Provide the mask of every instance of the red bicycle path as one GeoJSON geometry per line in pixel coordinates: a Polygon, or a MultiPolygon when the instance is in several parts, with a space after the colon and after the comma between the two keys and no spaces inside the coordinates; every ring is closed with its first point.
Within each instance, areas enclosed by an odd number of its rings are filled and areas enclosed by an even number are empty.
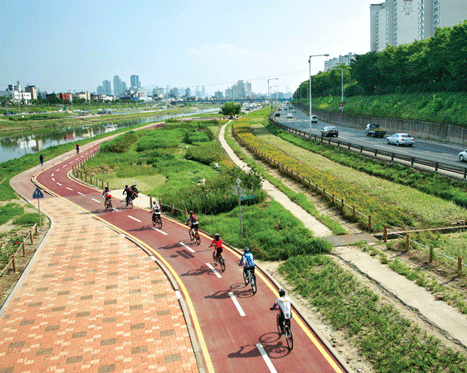
{"type": "MultiPolygon", "coordinates": [[[[126,208],[124,201],[119,201],[113,196],[113,211],[105,212],[100,191],[68,176],[72,167],[80,161],[76,156],[41,172],[35,179],[36,183],[50,193],[65,199],[138,242],[167,266],[181,288],[181,295],[187,303],[190,315],[203,356],[205,366],[208,372],[237,372],[241,371],[274,372],[290,371],[299,372],[345,372],[344,368],[295,311],[292,321],[294,344],[293,350],[289,350],[284,336],[278,336],[276,325],[276,312],[270,312],[269,308],[277,297],[277,288],[261,271],[257,271],[258,292],[253,295],[250,285],[245,286],[242,276],[242,268],[237,266],[240,256],[236,251],[229,248],[224,249],[226,271],[219,274],[220,269],[212,265],[212,248],[208,248],[212,238],[201,232],[201,244],[198,246],[189,239],[187,227],[171,218],[163,217],[163,226],[160,231],[153,229],[149,212],[136,206],[132,209],[126,208]]],[[[98,145],[81,153],[80,157],[91,155],[98,149],[98,145]]]]}

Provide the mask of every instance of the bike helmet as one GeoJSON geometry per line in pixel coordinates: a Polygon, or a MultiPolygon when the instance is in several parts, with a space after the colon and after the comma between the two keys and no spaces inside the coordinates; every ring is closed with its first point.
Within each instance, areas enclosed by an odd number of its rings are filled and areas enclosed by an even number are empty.
{"type": "Polygon", "coordinates": [[[195,213],[192,211],[189,212],[190,216],[191,215],[195,213]]]}
{"type": "Polygon", "coordinates": [[[109,186],[105,186],[105,191],[109,191],[109,186]]]}
{"type": "Polygon", "coordinates": [[[286,296],[285,295],[286,293],[284,289],[280,289],[279,292],[280,297],[286,296]]]}
{"type": "Polygon", "coordinates": [[[249,252],[250,251],[249,247],[246,247],[243,249],[245,253],[249,252]]]}
{"type": "Polygon", "coordinates": [[[220,237],[219,233],[217,233],[214,235],[215,239],[219,239],[220,237]]]}

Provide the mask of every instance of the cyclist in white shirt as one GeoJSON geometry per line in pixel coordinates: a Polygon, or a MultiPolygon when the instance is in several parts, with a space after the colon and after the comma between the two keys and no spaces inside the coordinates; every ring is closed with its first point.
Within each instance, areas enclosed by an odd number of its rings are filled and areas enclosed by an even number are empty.
{"type": "Polygon", "coordinates": [[[271,310],[276,310],[279,306],[279,308],[281,312],[279,317],[279,321],[280,325],[283,325],[284,320],[289,320],[292,318],[291,303],[290,299],[289,297],[285,295],[285,290],[281,289],[279,291],[279,295],[280,297],[278,298],[270,309],[271,310]]]}
{"type": "Polygon", "coordinates": [[[153,200],[153,203],[150,212],[152,212],[153,216],[153,220],[154,220],[156,216],[160,217],[161,214],[160,207],[156,200],[153,200]]]}

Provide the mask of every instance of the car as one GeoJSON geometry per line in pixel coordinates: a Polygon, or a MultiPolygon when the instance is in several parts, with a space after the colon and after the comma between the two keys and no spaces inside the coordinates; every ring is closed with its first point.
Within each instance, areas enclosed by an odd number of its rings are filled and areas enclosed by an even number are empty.
{"type": "Polygon", "coordinates": [[[311,118],[311,122],[314,123],[318,123],[318,119],[316,115],[312,115],[311,118]]]}
{"type": "Polygon", "coordinates": [[[333,126],[326,126],[321,129],[321,136],[324,137],[334,137],[332,136],[338,137],[339,132],[337,127],[333,126]]]}
{"type": "Polygon", "coordinates": [[[279,117],[280,115],[279,111],[278,113],[277,111],[275,114],[276,117],[279,117]]]}
{"type": "Polygon", "coordinates": [[[405,133],[396,133],[386,138],[387,144],[393,144],[398,146],[402,145],[413,146],[414,142],[414,138],[409,135],[405,133]]]}
{"type": "Polygon", "coordinates": [[[467,150],[463,150],[465,151],[460,152],[458,156],[459,161],[467,161],[467,150]]]}
{"type": "Polygon", "coordinates": [[[288,119],[292,119],[293,118],[293,114],[292,113],[288,113],[286,117],[288,119]]]}

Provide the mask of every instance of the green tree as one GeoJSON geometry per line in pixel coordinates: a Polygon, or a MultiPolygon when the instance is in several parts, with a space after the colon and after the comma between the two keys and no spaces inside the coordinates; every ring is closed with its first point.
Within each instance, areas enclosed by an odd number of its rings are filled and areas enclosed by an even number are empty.
{"type": "Polygon", "coordinates": [[[370,52],[363,55],[357,55],[355,59],[351,64],[350,68],[352,79],[355,79],[364,89],[367,94],[373,94],[377,85],[380,81],[381,76],[378,62],[379,60],[379,55],[375,52],[370,52]]]}
{"type": "Polygon", "coordinates": [[[461,24],[455,25],[452,29],[447,45],[448,54],[443,61],[445,67],[448,60],[448,70],[452,77],[456,80],[465,82],[467,79],[467,21],[465,21],[461,24]]]}
{"type": "Polygon", "coordinates": [[[223,115],[227,115],[231,117],[231,119],[234,115],[242,113],[241,112],[241,104],[235,104],[235,102],[227,102],[222,106],[221,110],[223,114],[223,115]]]}

